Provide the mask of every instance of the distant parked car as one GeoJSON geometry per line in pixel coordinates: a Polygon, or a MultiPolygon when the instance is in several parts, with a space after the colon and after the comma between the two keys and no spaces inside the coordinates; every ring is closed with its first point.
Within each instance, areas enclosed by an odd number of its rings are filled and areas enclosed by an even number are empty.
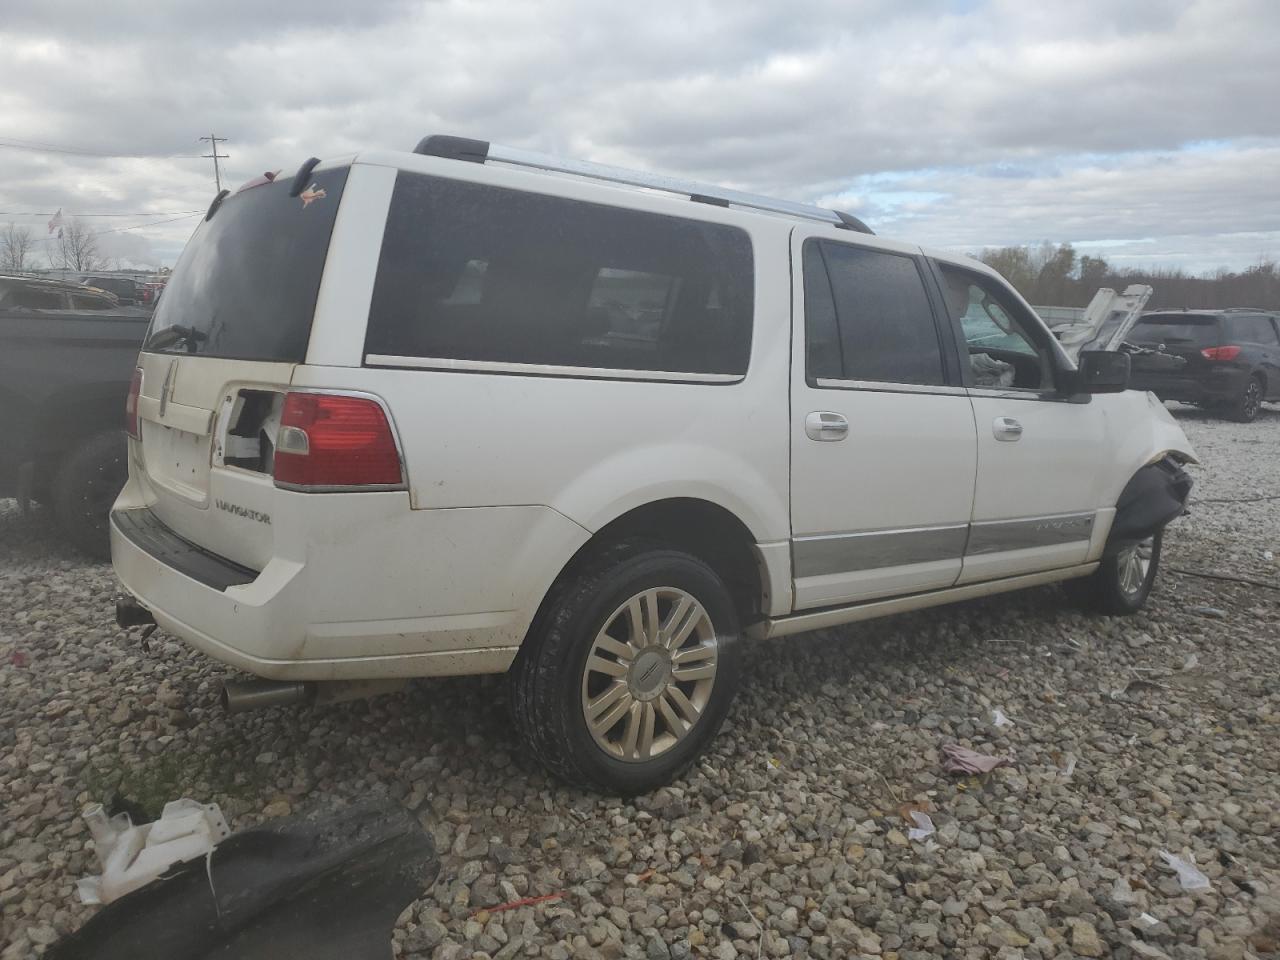
{"type": "Polygon", "coordinates": [[[84,285],[106,291],[115,295],[121,304],[128,305],[133,305],[139,302],[141,298],[141,294],[138,283],[130,278],[124,277],[110,277],[95,276],[84,279],[84,285]]]}
{"type": "Polygon", "coordinates": [[[1129,342],[1150,352],[1136,354],[1132,359],[1132,388],[1152,391],[1161,399],[1194,403],[1241,422],[1254,421],[1264,400],[1280,400],[1280,315],[1253,309],[1229,309],[1225,310],[1161,311],[1145,315],[1127,336],[1129,342]]]}
{"type": "Polygon", "coordinates": [[[163,282],[147,282],[141,285],[141,301],[144,305],[153,306],[157,304],[165,285],[163,282]]]}

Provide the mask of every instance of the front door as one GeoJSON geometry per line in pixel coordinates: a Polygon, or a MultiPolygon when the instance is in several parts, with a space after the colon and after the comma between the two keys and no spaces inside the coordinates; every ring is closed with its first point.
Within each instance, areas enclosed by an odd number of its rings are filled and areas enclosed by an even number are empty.
{"type": "Polygon", "coordinates": [[[972,407],[960,380],[952,331],[935,319],[942,306],[917,248],[875,239],[838,240],[818,228],[797,228],[793,236],[793,260],[804,279],[795,288],[791,421],[792,483],[791,510],[796,609],[808,609],[951,586],[960,573],[974,493],[976,445],[972,407]]]}
{"type": "Polygon", "coordinates": [[[1067,399],[1054,391],[1058,365],[1048,332],[1002,282],[986,274],[937,263],[944,296],[965,340],[971,368],[969,382],[977,433],[977,482],[971,527],[960,583],[968,583],[1085,563],[1102,532],[1098,514],[1104,470],[1098,468],[1109,456],[1104,405],[1086,396],[1067,399]]]}

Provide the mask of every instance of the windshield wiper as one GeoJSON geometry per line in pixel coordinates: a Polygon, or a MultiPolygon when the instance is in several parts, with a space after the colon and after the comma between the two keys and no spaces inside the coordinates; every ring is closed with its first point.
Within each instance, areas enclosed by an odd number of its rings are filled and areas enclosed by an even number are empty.
{"type": "Polygon", "coordinates": [[[196,344],[207,339],[207,334],[202,331],[180,324],[175,324],[154,332],[143,345],[143,349],[164,349],[179,343],[185,342],[189,353],[196,353],[196,344]]]}

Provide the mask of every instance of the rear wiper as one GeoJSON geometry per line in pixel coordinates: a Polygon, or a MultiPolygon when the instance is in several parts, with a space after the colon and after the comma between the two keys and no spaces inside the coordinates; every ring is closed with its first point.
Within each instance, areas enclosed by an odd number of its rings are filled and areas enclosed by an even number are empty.
{"type": "Polygon", "coordinates": [[[186,342],[188,352],[195,353],[195,348],[198,343],[207,339],[207,335],[202,331],[180,324],[175,324],[157,331],[150,336],[143,345],[143,349],[163,349],[181,342],[186,342]]]}

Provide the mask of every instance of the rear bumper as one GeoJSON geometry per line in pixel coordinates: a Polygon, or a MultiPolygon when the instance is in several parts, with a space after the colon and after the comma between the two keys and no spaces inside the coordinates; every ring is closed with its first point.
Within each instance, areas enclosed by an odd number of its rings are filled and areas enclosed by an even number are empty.
{"type": "Polygon", "coordinates": [[[1205,403],[1235,398],[1240,392],[1248,375],[1247,371],[1240,371],[1232,369],[1223,369],[1198,377],[1189,377],[1136,371],[1131,378],[1130,388],[1154,392],[1159,399],[1196,403],[1205,403]]]}
{"type": "Polygon", "coordinates": [[[113,511],[110,529],[113,565],[122,583],[154,617],[160,628],[223,663],[267,679],[297,681],[381,679],[503,672],[509,667],[547,585],[528,578],[518,590],[494,566],[494,544],[509,541],[513,549],[503,555],[516,572],[551,570],[553,554],[571,555],[587,534],[579,527],[548,508],[490,508],[473,510],[408,511],[401,499],[384,507],[395,519],[385,526],[370,521],[367,536],[349,533],[342,539],[319,527],[304,554],[306,563],[275,556],[256,574],[205,551],[169,530],[158,518],[141,516],[139,506],[113,511]],[[541,563],[519,566],[521,554],[542,553],[541,563]]]}

